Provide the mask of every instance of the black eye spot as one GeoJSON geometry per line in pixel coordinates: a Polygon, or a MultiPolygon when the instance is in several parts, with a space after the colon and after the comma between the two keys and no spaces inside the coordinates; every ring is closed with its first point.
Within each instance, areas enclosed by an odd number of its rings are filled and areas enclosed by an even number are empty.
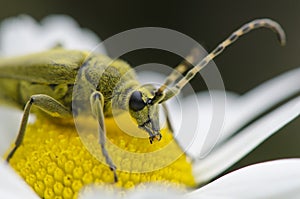
{"type": "Polygon", "coordinates": [[[143,109],[146,105],[147,104],[143,101],[142,97],[142,93],[139,91],[134,91],[131,95],[130,99],[129,100],[129,108],[134,111],[139,111],[143,109]]]}

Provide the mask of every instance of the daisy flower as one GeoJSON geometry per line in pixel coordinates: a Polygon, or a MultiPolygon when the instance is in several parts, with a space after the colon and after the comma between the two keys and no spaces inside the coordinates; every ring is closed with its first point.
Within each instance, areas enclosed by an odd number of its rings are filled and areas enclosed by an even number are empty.
{"type": "MultiPolygon", "coordinates": [[[[150,145],[148,141],[137,139],[123,134],[112,119],[106,119],[107,135],[114,143],[132,152],[149,153],[173,142],[171,149],[166,153],[160,152],[160,157],[152,156],[150,161],[142,158],[132,161],[127,157],[116,155],[119,163],[130,168],[130,172],[118,171],[119,181],[111,186],[113,176],[108,167],[100,162],[86,150],[72,124],[60,124],[45,118],[36,117],[28,126],[23,144],[19,147],[8,165],[4,160],[0,161],[0,195],[4,198],[94,198],[171,198],[296,198],[300,197],[300,159],[283,159],[252,165],[227,174],[213,181],[218,176],[278,130],[299,116],[300,108],[300,97],[295,97],[272,111],[268,110],[295,95],[300,91],[300,68],[287,72],[264,83],[242,95],[226,91],[225,120],[220,135],[217,140],[207,138],[210,127],[213,105],[208,92],[198,92],[195,97],[189,96],[181,98],[182,115],[188,114],[190,118],[198,118],[196,123],[182,123],[183,129],[175,125],[174,131],[175,137],[181,135],[177,131],[188,132],[195,131],[194,125],[198,126],[192,145],[185,137],[179,137],[178,143],[173,141],[173,136],[168,128],[162,130],[163,138],[161,142],[150,145]],[[174,154],[181,154],[172,163],[162,168],[147,172],[138,172],[137,168],[155,168],[157,162],[164,162],[174,154]],[[197,105],[191,102],[197,99],[197,105]]],[[[66,48],[84,50],[92,50],[101,40],[90,30],[82,29],[74,20],[67,16],[50,16],[38,23],[29,16],[23,15],[3,21],[0,28],[1,56],[11,56],[41,51],[60,45],[66,48]]],[[[0,116],[1,126],[0,153],[3,158],[16,136],[20,122],[21,111],[5,107],[0,107],[0,116]]],[[[175,103],[169,103],[172,124],[179,124],[182,122],[175,103]]],[[[148,73],[141,79],[146,82],[157,78],[157,82],[164,81],[158,74],[152,75],[148,73]]],[[[222,97],[221,91],[213,91],[216,96],[222,97]]],[[[105,53],[105,49],[98,48],[99,53],[105,53]]]]}

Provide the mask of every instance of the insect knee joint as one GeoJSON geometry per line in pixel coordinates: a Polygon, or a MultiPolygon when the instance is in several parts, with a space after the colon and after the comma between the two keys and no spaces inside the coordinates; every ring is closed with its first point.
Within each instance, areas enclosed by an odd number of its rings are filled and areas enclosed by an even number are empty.
{"type": "Polygon", "coordinates": [[[99,93],[95,93],[93,96],[94,100],[99,99],[101,99],[101,95],[99,93]]]}
{"type": "Polygon", "coordinates": [[[34,97],[30,97],[29,103],[32,104],[35,102],[35,101],[34,97]]]}

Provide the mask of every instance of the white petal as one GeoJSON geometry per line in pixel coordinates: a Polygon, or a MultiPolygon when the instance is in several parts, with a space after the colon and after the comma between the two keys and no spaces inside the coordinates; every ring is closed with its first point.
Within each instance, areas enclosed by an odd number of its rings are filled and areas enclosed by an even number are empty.
{"type": "Polygon", "coordinates": [[[0,132],[1,136],[0,143],[0,156],[3,157],[3,156],[15,139],[16,138],[20,123],[21,118],[21,114],[22,112],[17,110],[5,107],[0,107],[0,132]]]}
{"type": "MultiPolygon", "coordinates": [[[[201,92],[193,96],[188,96],[182,100],[182,121],[179,121],[180,127],[179,133],[176,138],[183,149],[185,149],[186,153],[193,157],[199,157],[202,151],[206,151],[214,145],[219,137],[218,135],[211,135],[211,127],[213,116],[213,108],[216,109],[214,114],[219,114],[218,111],[213,103],[209,92],[201,92]]],[[[238,95],[232,92],[226,92],[226,111],[231,110],[230,107],[233,107],[238,99],[238,95]]],[[[220,99],[224,97],[224,92],[212,91],[215,98],[220,98],[220,99]]],[[[172,110],[172,117],[173,115],[173,110],[172,110]]]]}
{"type": "MultiPolygon", "coordinates": [[[[13,56],[48,50],[58,44],[62,44],[65,48],[70,49],[87,50],[91,50],[99,44],[100,40],[92,31],[85,29],[81,29],[77,23],[70,17],[65,15],[54,15],[46,17],[41,24],[37,23],[34,19],[26,15],[21,15],[17,17],[8,18],[1,23],[0,30],[0,52],[1,56],[13,56]]],[[[95,49],[101,53],[105,53],[105,50],[102,46],[95,49]]]]}
{"type": "Polygon", "coordinates": [[[32,199],[39,198],[31,189],[20,176],[19,176],[5,163],[1,160],[0,161],[0,177],[1,175],[0,182],[0,194],[1,198],[17,199],[22,198],[27,199],[32,199]]]}
{"type": "MultiPolygon", "coordinates": [[[[193,157],[200,158],[206,155],[215,144],[216,146],[225,140],[250,121],[278,103],[299,92],[300,88],[299,83],[300,85],[300,68],[298,68],[287,72],[264,83],[248,92],[239,98],[235,93],[226,92],[226,108],[225,121],[220,137],[218,137],[211,133],[212,115],[213,105],[209,93],[202,93],[197,95],[197,100],[194,96],[190,96],[184,99],[184,103],[182,104],[183,110],[183,117],[188,118],[182,125],[181,131],[185,132],[185,136],[183,136],[178,139],[182,146],[186,147],[190,145],[192,146],[188,148],[187,153],[193,157]],[[190,132],[197,132],[197,136],[190,132]],[[195,104],[198,104],[198,112],[195,104]]],[[[220,93],[220,98],[224,96],[220,93]]]]}
{"type": "Polygon", "coordinates": [[[108,199],[112,198],[117,199],[141,199],[139,198],[148,199],[154,199],[152,198],[161,199],[170,199],[168,198],[180,199],[185,198],[184,192],[179,190],[174,187],[167,186],[162,184],[163,185],[155,184],[143,184],[139,186],[138,186],[133,189],[129,190],[116,189],[116,187],[102,186],[95,187],[93,186],[88,186],[83,189],[80,194],[79,198],[84,199],[101,199],[103,198],[108,199]]]}
{"type": "Polygon", "coordinates": [[[95,186],[91,185],[83,188],[81,190],[79,194],[79,199],[121,199],[120,195],[118,195],[118,194],[120,190],[115,188],[116,187],[102,186],[95,186]]]}
{"type": "Polygon", "coordinates": [[[218,141],[220,142],[227,138],[237,131],[237,130],[245,125],[245,124],[266,111],[273,106],[277,104],[300,91],[300,67],[280,75],[262,84],[243,95],[236,101],[234,106],[230,107],[230,109],[227,113],[226,118],[226,124],[222,133],[222,138],[218,141]]]}
{"type": "Polygon", "coordinates": [[[183,192],[180,192],[177,188],[177,190],[173,187],[174,188],[167,187],[164,185],[154,184],[153,184],[145,186],[137,187],[136,190],[132,191],[126,198],[131,199],[142,199],[140,198],[147,199],[154,199],[152,198],[159,199],[171,199],[169,198],[176,199],[183,199],[184,197],[183,192]]]}
{"type": "Polygon", "coordinates": [[[292,100],[273,111],[267,115],[258,120],[243,130],[238,134],[227,142],[221,146],[213,150],[208,156],[201,160],[195,161],[194,167],[194,175],[198,183],[205,182],[211,179],[219,174],[225,170],[244,156],[252,150],[258,145],[285,125],[287,124],[299,115],[300,111],[300,97],[299,97],[292,100]]]}
{"type": "MultiPolygon", "coordinates": [[[[56,42],[60,42],[64,47],[69,49],[88,50],[93,50],[100,42],[100,40],[96,34],[90,30],[84,28],[80,28],[76,21],[69,16],[65,15],[50,15],[41,21],[42,30],[44,34],[48,34],[47,37],[48,41],[46,42],[43,37],[43,43],[51,45],[56,42]]],[[[100,46],[95,49],[100,53],[106,54],[104,46],[100,46]]]]}
{"type": "MultiPolygon", "coordinates": [[[[16,109],[8,107],[0,106],[0,132],[1,136],[0,143],[0,157],[2,157],[6,153],[8,149],[15,140],[17,136],[21,122],[23,111],[21,110],[16,109]]],[[[28,123],[33,123],[35,120],[35,115],[31,114],[30,114],[29,118],[28,123]]]]}
{"type": "Polygon", "coordinates": [[[260,199],[270,198],[274,199],[289,198],[300,198],[300,159],[288,159],[284,160],[280,160],[267,162],[249,166],[230,173],[203,187],[198,190],[188,194],[186,198],[194,199],[206,198],[204,199],[218,198],[222,199],[226,198],[235,199],[233,198],[254,199],[260,199]]]}

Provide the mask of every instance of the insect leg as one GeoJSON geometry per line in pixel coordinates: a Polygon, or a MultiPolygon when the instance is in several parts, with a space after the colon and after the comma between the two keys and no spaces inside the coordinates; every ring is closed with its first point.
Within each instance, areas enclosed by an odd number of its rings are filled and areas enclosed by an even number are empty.
{"type": "Polygon", "coordinates": [[[99,145],[100,143],[102,153],[106,161],[114,175],[114,181],[115,183],[118,182],[118,178],[116,172],[116,167],[112,161],[107,151],[105,146],[106,142],[106,131],[104,121],[103,107],[104,105],[104,99],[103,95],[99,92],[98,91],[94,91],[91,95],[90,99],[91,107],[93,113],[96,117],[99,125],[99,145]]]}
{"type": "MultiPolygon", "coordinates": [[[[172,97],[179,93],[179,92],[197,73],[202,69],[212,60],[218,55],[223,52],[226,47],[233,43],[240,37],[252,30],[263,27],[268,28],[272,30],[277,33],[277,35],[282,46],[283,45],[284,45],[286,41],[285,34],[283,30],[280,25],[276,22],[272,20],[268,19],[258,19],[250,22],[244,25],[240,28],[234,32],[225,40],[220,44],[210,53],[199,62],[195,67],[188,71],[188,72],[177,84],[168,91],[166,93],[164,98],[160,103],[167,100],[172,97]]],[[[160,95],[161,91],[158,90],[156,95],[160,95]]]]}
{"type": "Polygon", "coordinates": [[[14,154],[17,149],[21,144],[23,140],[25,133],[28,121],[29,115],[32,105],[34,105],[49,114],[56,117],[66,117],[71,116],[71,114],[69,110],[63,105],[48,95],[39,94],[37,95],[32,95],[27,103],[26,103],[20,127],[17,138],[16,139],[14,148],[12,150],[8,155],[6,159],[7,163],[12,158],[14,154]]]}

